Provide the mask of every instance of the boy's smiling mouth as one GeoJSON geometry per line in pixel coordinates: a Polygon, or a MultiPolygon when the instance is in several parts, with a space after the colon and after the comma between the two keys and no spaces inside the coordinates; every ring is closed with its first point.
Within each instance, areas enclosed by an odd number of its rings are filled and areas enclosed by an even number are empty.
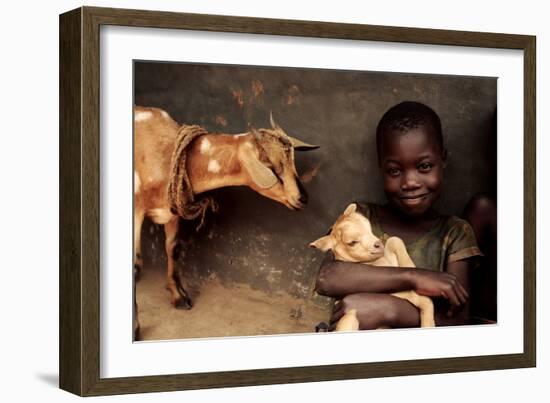
{"type": "Polygon", "coordinates": [[[399,198],[402,203],[410,205],[416,204],[420,203],[426,199],[429,194],[430,193],[422,193],[424,194],[409,196],[400,196],[399,198]]]}
{"type": "Polygon", "coordinates": [[[405,200],[411,200],[420,199],[425,197],[430,193],[422,193],[424,194],[409,196],[400,196],[400,199],[405,200]]]}

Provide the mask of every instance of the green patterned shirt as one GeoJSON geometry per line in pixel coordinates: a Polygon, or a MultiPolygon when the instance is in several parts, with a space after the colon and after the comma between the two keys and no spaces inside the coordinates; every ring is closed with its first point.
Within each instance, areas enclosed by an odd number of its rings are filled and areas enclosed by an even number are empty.
{"type": "MultiPolygon", "coordinates": [[[[476,238],[472,228],[468,222],[455,216],[440,216],[439,220],[433,228],[424,234],[412,241],[405,243],[408,253],[417,267],[437,271],[445,271],[448,264],[460,260],[476,256],[483,256],[477,244],[476,238]]],[[[357,203],[359,212],[366,216],[370,221],[374,235],[380,238],[384,243],[391,235],[384,232],[379,221],[379,212],[380,206],[369,203],[357,203]]]]}

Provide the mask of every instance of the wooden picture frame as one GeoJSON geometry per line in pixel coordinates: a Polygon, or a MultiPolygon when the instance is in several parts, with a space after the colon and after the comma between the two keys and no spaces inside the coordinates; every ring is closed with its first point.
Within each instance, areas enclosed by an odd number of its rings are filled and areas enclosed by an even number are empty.
{"type": "Polygon", "coordinates": [[[536,292],[535,288],[536,250],[536,162],[535,149],[536,71],[536,40],[532,36],[316,22],[100,8],[84,7],[60,15],[60,388],[82,396],[104,395],[208,388],[334,380],[531,367],[536,366],[536,292]],[[383,362],[341,364],[183,374],[110,378],[100,378],[99,250],[100,238],[99,114],[100,28],[105,25],[208,31],[223,33],[244,33],[404,43],[522,50],[524,65],[523,81],[524,95],[524,182],[523,353],[383,362]]]}

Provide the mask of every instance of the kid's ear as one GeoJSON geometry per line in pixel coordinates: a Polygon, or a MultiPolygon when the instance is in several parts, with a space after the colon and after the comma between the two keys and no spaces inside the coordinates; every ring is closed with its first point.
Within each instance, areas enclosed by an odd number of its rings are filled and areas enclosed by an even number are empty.
{"type": "Polygon", "coordinates": [[[329,250],[333,248],[334,246],[334,238],[330,235],[326,235],[314,241],[309,244],[310,247],[318,249],[324,252],[329,250]]]}
{"type": "Polygon", "coordinates": [[[350,203],[346,208],[343,214],[345,216],[349,215],[357,211],[357,204],[355,203],[350,203]]]}

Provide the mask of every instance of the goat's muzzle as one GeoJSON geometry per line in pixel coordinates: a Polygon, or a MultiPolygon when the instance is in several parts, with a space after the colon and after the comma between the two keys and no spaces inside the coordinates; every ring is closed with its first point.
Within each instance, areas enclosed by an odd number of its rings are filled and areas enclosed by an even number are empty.
{"type": "Polygon", "coordinates": [[[301,183],[298,177],[294,177],[299,191],[299,194],[297,198],[287,198],[286,202],[287,206],[294,210],[300,210],[307,204],[308,200],[308,195],[305,189],[301,183]]]}
{"type": "Polygon", "coordinates": [[[300,190],[300,195],[299,199],[300,203],[305,204],[303,205],[307,204],[308,200],[308,196],[307,192],[303,186],[299,178],[297,177],[296,176],[296,181],[298,186],[299,192],[300,190]]]}

